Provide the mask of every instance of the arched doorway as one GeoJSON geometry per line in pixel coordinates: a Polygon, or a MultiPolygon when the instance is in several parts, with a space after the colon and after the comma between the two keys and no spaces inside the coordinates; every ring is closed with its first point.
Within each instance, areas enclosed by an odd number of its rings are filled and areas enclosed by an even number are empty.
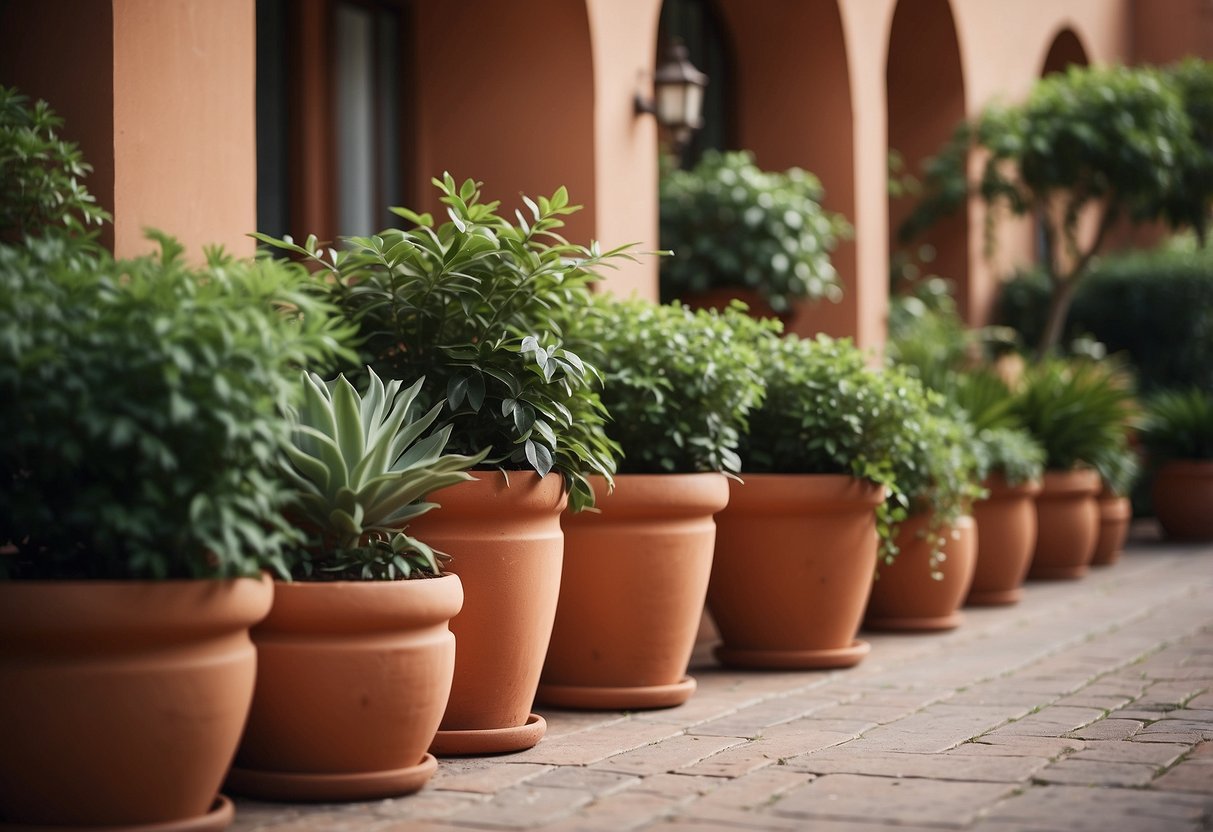
{"type": "MultiPolygon", "coordinates": [[[[955,24],[948,0],[899,0],[893,19],[886,64],[889,152],[901,158],[904,172],[921,180],[924,160],[940,151],[966,113],[964,78],[955,24]]],[[[908,247],[898,241],[898,230],[914,207],[913,196],[889,196],[890,256],[923,256],[922,271],[943,277],[953,282],[958,308],[966,318],[972,318],[969,285],[969,221],[967,208],[943,218],[908,247]]]]}
{"type": "Polygon", "coordinates": [[[1060,31],[1053,40],[1047,53],[1041,72],[1041,77],[1066,71],[1070,66],[1085,66],[1090,65],[1087,52],[1076,33],[1071,29],[1067,28],[1060,31]]]}
{"type": "MultiPolygon", "coordinates": [[[[855,157],[851,84],[843,27],[836,0],[771,0],[764,5],[764,14],[755,13],[753,0],[719,0],[718,5],[733,52],[732,80],[733,132],[736,147],[752,151],[761,167],[779,171],[796,165],[818,175],[825,190],[824,207],[855,221],[855,157]]],[[[787,328],[801,334],[855,335],[859,299],[855,244],[849,241],[841,244],[832,258],[843,285],[843,300],[836,305],[827,301],[799,306],[787,328]]]]}

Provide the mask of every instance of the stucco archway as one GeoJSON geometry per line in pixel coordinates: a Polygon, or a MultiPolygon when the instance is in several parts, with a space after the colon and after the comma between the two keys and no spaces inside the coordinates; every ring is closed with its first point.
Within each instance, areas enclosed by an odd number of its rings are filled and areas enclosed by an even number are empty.
{"type": "Polygon", "coordinates": [[[1058,32],[1052,41],[1047,53],[1040,73],[1041,77],[1056,73],[1063,72],[1071,66],[1086,66],[1090,63],[1088,53],[1077,34],[1071,28],[1065,28],[1058,32]]]}
{"type": "MultiPolygon", "coordinates": [[[[798,166],[817,174],[825,189],[825,207],[855,221],[855,159],[851,85],[844,33],[836,0],[765,0],[762,14],[756,13],[753,0],[721,0],[718,5],[732,43],[733,67],[734,137],[737,147],[753,151],[760,166],[771,170],[798,166]]],[[[788,329],[805,335],[821,331],[836,335],[855,335],[858,302],[856,255],[854,242],[844,242],[832,258],[842,280],[844,296],[840,304],[823,303],[798,307],[788,329]]]]}
{"type": "MultiPolygon", "coordinates": [[[[948,0],[900,0],[894,13],[886,61],[888,121],[888,148],[902,155],[907,173],[921,179],[923,161],[938,152],[952,135],[957,124],[965,115],[965,84],[956,26],[948,0]]],[[[960,210],[940,221],[915,243],[915,248],[924,244],[933,248],[934,258],[925,264],[925,271],[953,281],[958,307],[966,318],[972,317],[970,306],[969,223],[968,210],[960,210]]],[[[889,211],[890,252],[898,251],[897,231],[914,206],[913,198],[890,198],[889,211]]]]}

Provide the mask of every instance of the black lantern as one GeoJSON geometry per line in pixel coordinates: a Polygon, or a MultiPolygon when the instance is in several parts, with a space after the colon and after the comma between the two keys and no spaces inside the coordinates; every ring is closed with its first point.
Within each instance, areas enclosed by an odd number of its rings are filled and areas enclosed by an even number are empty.
{"type": "Polygon", "coordinates": [[[667,47],[666,56],[656,70],[653,80],[654,100],[646,101],[638,94],[635,100],[636,112],[654,113],[659,124],[670,131],[676,149],[681,149],[691,137],[693,131],[703,126],[702,111],[708,77],[689,62],[687,47],[679,40],[675,40],[667,47]]]}

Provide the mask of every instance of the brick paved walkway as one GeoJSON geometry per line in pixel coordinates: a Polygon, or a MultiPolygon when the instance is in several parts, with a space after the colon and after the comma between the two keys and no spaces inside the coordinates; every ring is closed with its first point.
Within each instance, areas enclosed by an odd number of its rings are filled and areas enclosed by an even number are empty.
{"type": "Polygon", "coordinates": [[[1138,527],[1123,561],[1077,582],[1030,583],[1024,601],[1015,607],[967,610],[965,625],[949,634],[868,636],[874,650],[858,668],[833,672],[732,672],[718,668],[703,648],[692,665],[700,690],[685,706],[633,715],[544,711],[550,731],[537,748],[492,759],[444,760],[429,787],[408,798],[338,806],[296,806],[237,801],[236,831],[425,832],[479,829],[733,831],[752,829],[858,832],[919,830],[1159,832],[1213,830],[1213,546],[1160,545],[1149,527],[1138,527]]]}

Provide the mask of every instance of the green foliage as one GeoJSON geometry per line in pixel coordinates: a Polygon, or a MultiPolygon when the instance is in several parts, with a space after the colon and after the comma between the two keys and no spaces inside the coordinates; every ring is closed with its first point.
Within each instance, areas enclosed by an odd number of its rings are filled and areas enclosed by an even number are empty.
{"type": "Polygon", "coordinates": [[[178,243],[158,235],[161,254],[124,261],[60,237],[28,238],[24,246],[0,246],[0,434],[0,540],[16,544],[19,553],[0,562],[10,577],[126,579],[251,576],[268,564],[285,575],[284,556],[297,537],[280,512],[289,494],[280,481],[299,366],[331,363],[349,333],[338,326],[326,306],[302,291],[309,278],[303,268],[270,260],[240,261],[211,250],[204,267],[187,266],[178,243]]]}
{"type": "Polygon", "coordinates": [[[1141,463],[1137,453],[1129,444],[1126,436],[1124,440],[1109,448],[1094,460],[1094,466],[1099,473],[1105,489],[1119,497],[1130,495],[1142,471],[1141,463]]]}
{"type": "Polygon", "coordinates": [[[1001,474],[1011,487],[1027,482],[1039,481],[1044,471],[1045,454],[1043,449],[1027,431],[1012,428],[998,427],[980,430],[976,438],[975,452],[978,462],[978,475],[981,480],[992,474],[1001,474]]]}
{"type": "Polygon", "coordinates": [[[1171,188],[1161,195],[1146,213],[1159,215],[1175,228],[1190,227],[1195,231],[1203,246],[1207,240],[1210,208],[1213,201],[1213,64],[1192,57],[1166,70],[1167,76],[1178,93],[1191,126],[1195,152],[1178,154],[1176,160],[1178,168],[1171,188]]]}
{"type": "Polygon", "coordinates": [[[587,476],[596,473],[611,479],[617,450],[604,433],[605,413],[595,389],[601,380],[598,370],[564,347],[554,318],[556,310],[572,311],[588,304],[588,285],[598,277],[595,270],[626,254],[627,246],[608,251],[571,244],[558,234],[565,216],[576,211],[562,187],[551,198],[525,199],[527,211],[515,211],[516,225],[497,214],[498,202],[481,202],[480,184],[468,179],[460,187],[449,174],[435,181],[450,220],[436,227],[432,217],[397,208],[394,212],[417,227],[346,239],[344,250],[322,249],[313,237],[301,245],[256,234],[259,240],[301,256],[318,268],[313,288],[360,329],[362,361],[384,377],[410,381],[425,377],[418,399],[426,408],[445,399],[450,407],[433,429],[450,426],[453,450],[467,456],[489,448],[489,461],[508,468],[560,473],[571,490],[570,503],[576,510],[594,503],[587,476]]]}
{"type": "Polygon", "coordinates": [[[32,103],[15,89],[0,85],[0,241],[15,242],[25,235],[64,231],[80,233],[111,218],[98,206],[81,181],[92,169],[83,159],[77,146],[60,138],[58,132],[63,123],[44,100],[32,103]]]}
{"type": "Polygon", "coordinates": [[[777,314],[789,311],[792,299],[840,298],[841,292],[838,276],[830,260],[830,253],[851,230],[845,219],[820,207],[823,191],[818,178],[796,167],[782,173],[759,170],[750,152],[707,152],[692,171],[672,170],[662,178],[660,190],[661,246],[674,252],[661,263],[662,299],[682,298],[717,287],[755,289],[777,314]]]}
{"type": "Polygon", "coordinates": [[[1155,462],[1174,459],[1187,460],[1213,460],[1213,393],[1208,389],[1191,388],[1186,390],[1172,390],[1160,391],[1147,399],[1141,434],[1144,443],[1155,462]]]}
{"type": "Polygon", "coordinates": [[[1082,466],[1096,466],[1109,454],[1123,447],[1131,417],[1132,395],[1126,378],[1114,368],[1090,361],[1050,359],[1029,369],[1016,398],[1015,411],[1025,427],[1045,450],[1047,469],[1066,470],[1082,466]]]}
{"type": "Polygon", "coordinates": [[[432,491],[471,479],[466,470],[484,459],[485,451],[473,457],[443,453],[451,430],[449,425],[421,439],[437,418],[444,403],[413,419],[411,411],[425,379],[404,390],[400,381],[384,382],[370,369],[366,394],[362,396],[343,375],[327,383],[317,373],[303,374],[303,396],[287,451],[291,462],[287,475],[296,492],[288,514],[309,535],[292,570],[297,578],[387,580],[441,574],[436,555],[428,545],[403,533],[409,521],[438,506],[421,500],[432,491]]]}
{"type": "MultiPolygon", "coordinates": [[[[1192,386],[1213,389],[1213,251],[1176,247],[1101,258],[1077,291],[1067,321],[1063,344],[1086,334],[1105,344],[1109,352],[1126,354],[1145,390],[1192,386]]],[[[1025,271],[1003,284],[998,303],[997,319],[1021,332],[1023,339],[1030,342],[1039,339],[1049,295],[1047,279],[1036,271],[1025,271]]]]}
{"type": "Polygon", "coordinates": [[[719,471],[736,474],[741,464],[736,449],[749,412],[761,402],[765,387],[754,345],[761,340],[776,338],[781,327],[776,320],[757,321],[739,308],[693,312],[678,303],[661,306],[638,300],[622,301],[603,295],[596,297],[588,314],[577,309],[578,319],[565,327],[576,334],[578,352],[600,367],[605,377],[602,399],[611,416],[606,433],[624,449],[620,470],[629,473],[680,473],[719,471]]]}

